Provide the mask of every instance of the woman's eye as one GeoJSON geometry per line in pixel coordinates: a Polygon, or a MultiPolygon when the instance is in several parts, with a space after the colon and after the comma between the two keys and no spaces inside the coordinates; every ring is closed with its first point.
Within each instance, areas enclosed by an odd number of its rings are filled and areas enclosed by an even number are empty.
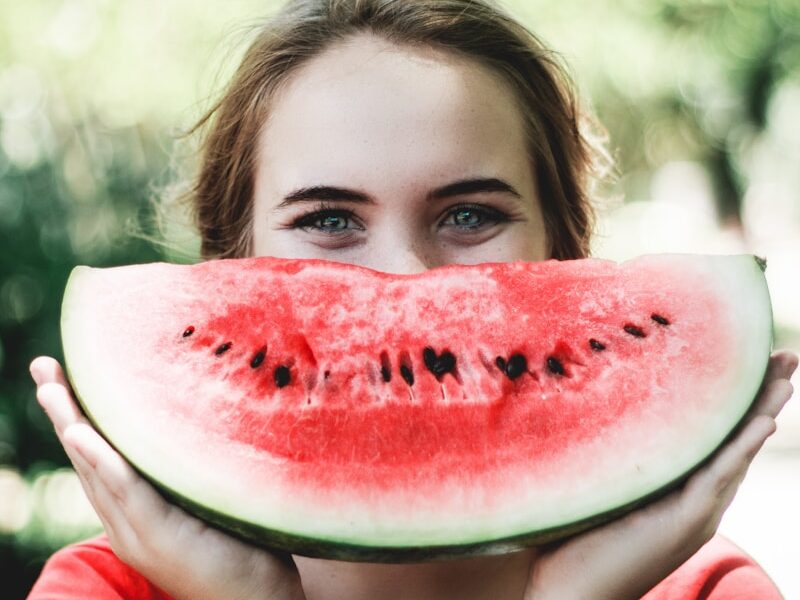
{"type": "Polygon", "coordinates": [[[339,230],[347,228],[348,220],[346,217],[339,215],[326,215],[316,220],[314,224],[318,223],[317,227],[321,229],[332,230],[339,230]]]}
{"type": "Polygon", "coordinates": [[[451,211],[446,217],[442,225],[451,225],[464,230],[474,230],[491,224],[495,224],[503,220],[503,214],[498,211],[479,207],[462,206],[451,211]]]}
{"type": "Polygon", "coordinates": [[[316,211],[303,216],[296,220],[293,224],[296,227],[309,230],[314,230],[334,234],[360,228],[353,225],[353,215],[351,211],[335,210],[327,210],[323,211],[316,211]]]}

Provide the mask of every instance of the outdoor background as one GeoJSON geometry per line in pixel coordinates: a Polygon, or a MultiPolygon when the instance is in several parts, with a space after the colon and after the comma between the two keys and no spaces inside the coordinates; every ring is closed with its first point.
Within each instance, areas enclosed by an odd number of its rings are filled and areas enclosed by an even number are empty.
{"type": "MultiPolygon", "coordinates": [[[[62,545],[96,532],[98,524],[36,399],[26,366],[39,353],[61,357],[58,327],[60,301],[66,277],[74,265],[107,266],[164,259],[193,260],[196,243],[183,228],[171,226],[177,245],[170,251],[129,234],[134,230],[153,233],[150,200],[175,179],[181,156],[189,155],[191,144],[174,145],[179,134],[219,90],[247,39],[248,26],[275,8],[276,2],[248,0],[30,0],[0,3],[0,597],[23,598],[47,557],[62,545]]],[[[561,0],[515,0],[507,5],[564,56],[585,99],[590,99],[609,132],[621,175],[611,193],[624,199],[604,212],[594,250],[597,256],[621,258],[647,252],[757,253],[768,258],[767,276],[773,296],[777,346],[800,349],[800,0],[561,0]]],[[[800,598],[800,517],[800,403],[795,400],[781,415],[779,430],[759,456],[721,528],[762,563],[789,599],[800,598]]]]}

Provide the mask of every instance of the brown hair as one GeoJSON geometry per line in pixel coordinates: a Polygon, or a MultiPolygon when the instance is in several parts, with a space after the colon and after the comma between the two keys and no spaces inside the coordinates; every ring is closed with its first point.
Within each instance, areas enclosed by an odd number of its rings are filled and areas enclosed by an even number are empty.
{"type": "Polygon", "coordinates": [[[187,193],[201,237],[201,253],[204,258],[242,257],[251,254],[254,169],[259,133],[268,115],[270,100],[277,89],[301,65],[338,41],[361,32],[373,33],[397,44],[428,45],[456,52],[478,61],[504,76],[521,100],[551,255],[559,259],[587,257],[595,215],[590,200],[593,183],[601,178],[610,162],[608,155],[589,133],[591,121],[579,108],[568,78],[555,56],[532,33],[488,0],[290,0],[279,13],[261,28],[220,100],[198,121],[189,134],[207,127],[201,146],[199,172],[187,193]]]}

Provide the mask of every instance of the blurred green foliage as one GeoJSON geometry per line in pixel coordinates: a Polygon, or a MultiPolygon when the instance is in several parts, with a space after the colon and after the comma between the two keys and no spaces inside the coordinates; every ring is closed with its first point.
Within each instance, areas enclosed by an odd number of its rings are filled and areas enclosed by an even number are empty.
{"type": "MultiPolygon", "coordinates": [[[[148,215],[151,184],[163,173],[164,150],[157,144],[155,131],[139,126],[110,129],[89,118],[55,138],[45,157],[32,166],[17,167],[0,149],[0,236],[4,247],[0,257],[0,366],[0,465],[14,465],[32,482],[40,473],[66,464],[65,456],[52,431],[51,425],[36,403],[26,366],[35,355],[48,354],[61,358],[59,331],[60,300],[69,271],[77,264],[115,265],[160,259],[160,254],[151,245],[123,233],[127,227],[148,215]],[[70,182],[70,169],[86,169],[79,181],[70,182]],[[76,195],[75,185],[87,186],[76,195]]],[[[32,519],[26,529],[0,540],[0,565],[19,578],[23,574],[26,587],[39,570],[42,559],[66,541],[61,535],[46,535],[47,521],[32,519]],[[30,534],[40,529],[40,536],[30,534]]]]}
{"type": "MultiPolygon", "coordinates": [[[[274,9],[277,3],[249,0],[197,4],[188,0],[33,0],[0,4],[0,332],[0,467],[29,483],[31,513],[12,527],[1,519],[11,500],[0,491],[0,574],[4,598],[23,598],[51,551],[97,526],[89,520],[68,526],[36,497],[46,486],[32,483],[68,464],[47,420],[36,403],[26,367],[33,357],[42,353],[62,358],[58,327],[61,295],[68,273],[77,264],[107,266],[179,257],[130,234],[136,230],[153,233],[151,200],[175,175],[170,159],[176,130],[187,125],[223,82],[240,51],[246,25],[274,9]]],[[[784,127],[797,127],[798,110],[775,110],[777,96],[800,97],[800,4],[795,0],[613,0],[577,1],[517,0],[506,4],[566,58],[585,97],[589,97],[610,134],[623,174],[618,187],[627,197],[646,198],[654,171],[671,160],[694,161],[705,166],[713,183],[721,222],[742,225],[742,201],[750,182],[753,147],[771,127],[785,143],[784,127]]],[[[781,330],[790,340],[797,332],[785,324],[781,330]]],[[[791,152],[797,152],[797,136],[788,138],[791,152]]]]}

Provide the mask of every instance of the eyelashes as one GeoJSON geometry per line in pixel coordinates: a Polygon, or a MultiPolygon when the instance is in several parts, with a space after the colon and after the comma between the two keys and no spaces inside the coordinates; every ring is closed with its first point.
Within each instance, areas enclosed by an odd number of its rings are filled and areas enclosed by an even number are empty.
{"type": "Polygon", "coordinates": [[[452,216],[452,227],[469,232],[484,229],[490,225],[505,222],[509,220],[509,216],[498,209],[486,206],[470,204],[461,204],[450,208],[445,215],[448,222],[452,216]]]}
{"type": "MultiPolygon", "coordinates": [[[[340,227],[339,225],[356,222],[355,214],[352,210],[340,208],[335,208],[328,204],[321,202],[315,208],[308,212],[295,218],[291,223],[292,228],[317,231],[328,234],[339,235],[343,233],[352,231],[352,229],[347,227],[340,227]]],[[[364,230],[363,226],[358,225],[355,229],[360,230],[364,230]]]]}
{"type": "MultiPolygon", "coordinates": [[[[338,208],[321,201],[316,207],[290,221],[290,227],[312,232],[318,232],[328,235],[339,235],[350,234],[354,231],[363,231],[365,228],[352,210],[344,208],[338,208]]],[[[440,229],[444,227],[450,228],[460,233],[468,234],[482,231],[492,226],[511,220],[507,214],[495,208],[483,205],[471,204],[459,204],[451,207],[447,210],[438,225],[440,229]]]]}

